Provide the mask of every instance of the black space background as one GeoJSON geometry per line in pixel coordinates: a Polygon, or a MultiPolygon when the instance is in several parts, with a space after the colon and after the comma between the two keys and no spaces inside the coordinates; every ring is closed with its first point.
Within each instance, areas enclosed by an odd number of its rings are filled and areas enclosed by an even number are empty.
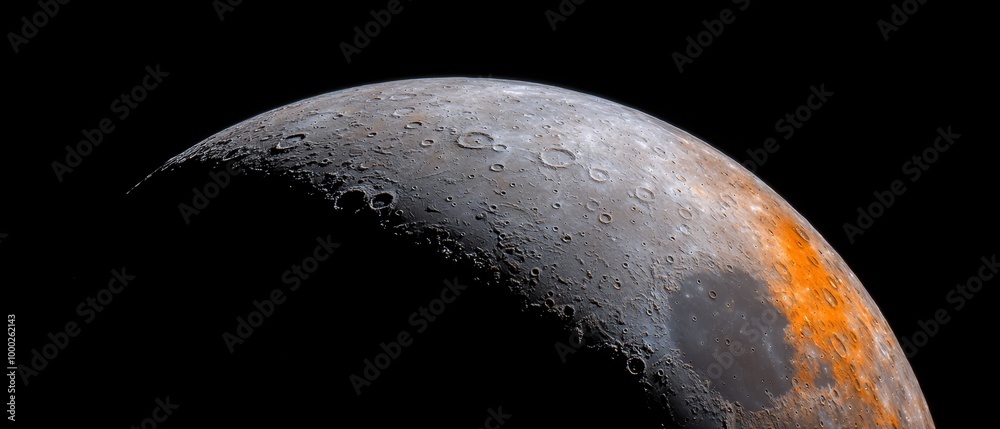
{"type": "MultiPolygon", "coordinates": [[[[985,127],[995,112],[995,40],[987,12],[967,3],[930,0],[885,42],[875,23],[889,16],[893,2],[881,0],[857,6],[831,2],[754,2],[681,74],[669,56],[704,28],[700,22],[738,4],[722,1],[646,6],[637,2],[588,0],[552,31],[544,13],[560,4],[554,0],[514,6],[508,2],[404,2],[404,10],[348,64],[337,45],[353,38],[353,27],[370,21],[368,10],[385,8],[385,1],[342,2],[335,6],[247,0],[219,20],[210,0],[191,2],[70,2],[16,54],[6,44],[3,62],[4,135],[0,155],[0,253],[3,312],[17,314],[19,356],[24,360],[67,320],[75,320],[75,304],[105,285],[108,271],[126,264],[131,250],[120,245],[124,192],[169,158],[214,133],[253,115],[306,97],[368,83],[406,78],[444,76],[494,77],[542,82],[597,95],[642,110],[688,131],[741,161],[768,137],[778,137],[774,123],[806,100],[812,85],[824,85],[834,96],[758,170],[758,175],[803,214],[829,240],[863,282],[898,335],[911,334],[939,308],[948,308],[952,318],[911,361],[939,427],[961,427],[977,418],[990,419],[993,396],[972,389],[995,386],[995,356],[986,346],[996,342],[994,279],[958,312],[944,297],[956,284],[975,274],[981,259],[997,253],[995,135],[985,127]],[[962,138],[951,148],[865,233],[851,245],[841,227],[892,181],[904,178],[902,163],[932,144],[938,127],[949,126],[962,138]],[[65,146],[79,141],[81,128],[95,128],[101,118],[112,116],[108,103],[141,81],[146,65],[158,65],[170,74],[87,158],[59,184],[49,164],[65,157],[65,146]]],[[[44,372],[36,384],[19,390],[19,424],[31,427],[32,415],[63,412],[61,404],[32,401],[45,396],[44,372]]],[[[0,31],[19,31],[21,17],[38,11],[35,2],[21,0],[4,3],[0,31]]],[[[100,417],[119,425],[140,421],[153,396],[137,398],[138,409],[100,417]]],[[[101,389],[101,367],[73,367],[93,374],[75,393],[82,396],[101,389]]],[[[72,365],[72,348],[51,365],[72,365]]],[[[107,366],[121,365],[119,356],[107,356],[107,366]]],[[[101,354],[101,350],[83,346],[78,353],[101,354]]],[[[175,320],[177,330],[197,328],[175,320]]],[[[74,340],[86,343],[89,332],[74,340]]]]}

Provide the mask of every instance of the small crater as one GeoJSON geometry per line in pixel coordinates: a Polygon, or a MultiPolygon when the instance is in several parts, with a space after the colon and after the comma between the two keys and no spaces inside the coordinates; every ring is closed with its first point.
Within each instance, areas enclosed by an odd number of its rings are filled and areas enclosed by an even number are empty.
{"type": "Polygon", "coordinates": [[[777,272],[786,283],[792,283],[792,276],[788,268],[784,263],[780,262],[775,262],[773,265],[774,270],[777,272]]]}
{"type": "Polygon", "coordinates": [[[837,333],[833,333],[830,337],[831,346],[835,352],[842,358],[848,358],[848,350],[846,346],[843,341],[837,333]]]}
{"type": "Polygon", "coordinates": [[[690,235],[690,227],[686,224],[679,224],[678,229],[682,234],[686,235],[690,235]]]}
{"type": "Polygon", "coordinates": [[[370,206],[374,209],[379,209],[384,208],[390,206],[393,200],[393,195],[388,193],[380,193],[371,199],[370,206]]]}
{"type": "Polygon", "coordinates": [[[336,207],[342,210],[353,212],[357,211],[363,208],[368,197],[366,193],[359,189],[353,189],[345,192],[338,197],[335,203],[336,207]]]}
{"type": "Polygon", "coordinates": [[[654,197],[654,192],[648,188],[642,187],[638,187],[635,192],[635,196],[642,201],[649,202],[653,201],[654,197]]]}
{"type": "Polygon", "coordinates": [[[597,182],[604,182],[609,180],[610,176],[608,171],[597,167],[592,167],[589,172],[589,175],[591,179],[597,182]]]}
{"type": "Polygon", "coordinates": [[[810,264],[816,267],[820,267],[820,262],[814,256],[810,255],[808,256],[807,257],[807,261],[808,260],[810,264]]]}
{"type": "Polygon", "coordinates": [[[574,163],[576,159],[576,155],[572,152],[563,148],[548,148],[539,153],[539,158],[543,164],[553,168],[564,168],[574,163]]]}
{"type": "Polygon", "coordinates": [[[290,150],[294,148],[299,145],[301,141],[305,138],[305,134],[293,134],[278,142],[271,148],[275,151],[285,151],[290,150]]]}
{"type": "Polygon", "coordinates": [[[630,373],[634,375],[639,375],[643,373],[645,369],[645,364],[644,360],[639,357],[631,357],[627,362],[627,368],[630,373]]]}
{"type": "Polygon", "coordinates": [[[839,302],[833,293],[828,289],[824,287],[823,293],[824,298],[829,305],[834,308],[838,306],[839,302]]]}
{"type": "Polygon", "coordinates": [[[458,138],[458,145],[464,148],[475,149],[481,149],[493,145],[494,139],[490,134],[477,131],[473,131],[464,134],[458,138]]]}
{"type": "Polygon", "coordinates": [[[808,242],[809,238],[803,230],[797,226],[793,227],[794,232],[803,240],[808,242]]]}
{"type": "Polygon", "coordinates": [[[414,108],[410,107],[405,107],[396,110],[393,112],[393,116],[400,117],[408,115],[414,112],[415,110],[414,108]]]}

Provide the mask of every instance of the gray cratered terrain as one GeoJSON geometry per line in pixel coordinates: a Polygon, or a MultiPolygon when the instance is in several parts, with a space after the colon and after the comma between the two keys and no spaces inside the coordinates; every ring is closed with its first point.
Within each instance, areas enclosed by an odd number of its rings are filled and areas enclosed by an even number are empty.
{"type": "MultiPolygon", "coordinates": [[[[364,228],[423,246],[430,256],[477,272],[476,283],[517,299],[506,311],[532,315],[539,320],[560,320],[557,331],[567,334],[540,341],[551,346],[533,352],[549,360],[572,360],[584,352],[613,363],[646,402],[639,405],[664,427],[934,427],[924,397],[909,365],[883,316],[854,274],[812,226],[770,188],[731,159],[694,136],[642,112],[596,97],[547,85],[495,79],[439,78],[388,82],[347,89],[299,101],[262,114],[217,133],[167,162],[152,178],[187,165],[228,163],[248,176],[275,177],[331,207],[341,217],[344,230],[364,228]]],[[[511,421],[530,426],[524,405],[511,421]]],[[[378,379],[369,389],[381,388],[392,380],[378,379]]]]}

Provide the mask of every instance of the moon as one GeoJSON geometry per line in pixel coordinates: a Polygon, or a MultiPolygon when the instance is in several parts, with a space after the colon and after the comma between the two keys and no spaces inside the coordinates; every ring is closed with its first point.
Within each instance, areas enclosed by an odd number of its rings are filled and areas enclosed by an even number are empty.
{"type": "MultiPolygon", "coordinates": [[[[388,235],[429,250],[424,256],[476,271],[475,283],[512,299],[476,303],[486,312],[526,314],[541,325],[559,327],[554,331],[539,328],[541,349],[526,341],[526,354],[545,362],[584,354],[615,367],[644,401],[642,405],[661,427],[706,428],[741,427],[934,427],[924,396],[902,350],[880,310],[847,264],[808,221],[766,184],[708,143],[660,119],[605,99],[549,85],[500,79],[428,78],[370,84],[316,96],[263,113],[217,133],[171,159],[145,181],[191,165],[225,165],[266,181],[281,181],[329,206],[344,231],[388,235]]],[[[520,413],[506,405],[514,420],[531,415],[522,404],[520,413]]],[[[382,379],[373,382],[372,390],[392,384],[382,379]]]]}

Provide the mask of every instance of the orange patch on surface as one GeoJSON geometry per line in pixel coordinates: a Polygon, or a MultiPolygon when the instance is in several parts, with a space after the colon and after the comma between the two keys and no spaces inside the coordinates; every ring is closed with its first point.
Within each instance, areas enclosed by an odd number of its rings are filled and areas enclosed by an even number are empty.
{"type": "Polygon", "coordinates": [[[830,271],[822,261],[821,255],[813,247],[807,234],[792,218],[779,218],[773,233],[779,246],[773,257],[777,274],[769,286],[780,310],[784,313],[789,322],[784,338],[796,351],[793,366],[798,383],[793,386],[795,390],[816,388],[816,374],[821,374],[821,367],[827,367],[842,395],[847,392],[858,404],[867,407],[872,413],[872,424],[878,427],[901,427],[898,411],[885,409],[875,390],[879,378],[873,360],[879,356],[873,342],[886,340],[857,334],[874,331],[870,328],[878,325],[878,317],[866,306],[854,287],[842,280],[844,274],[840,270],[830,271]]]}

